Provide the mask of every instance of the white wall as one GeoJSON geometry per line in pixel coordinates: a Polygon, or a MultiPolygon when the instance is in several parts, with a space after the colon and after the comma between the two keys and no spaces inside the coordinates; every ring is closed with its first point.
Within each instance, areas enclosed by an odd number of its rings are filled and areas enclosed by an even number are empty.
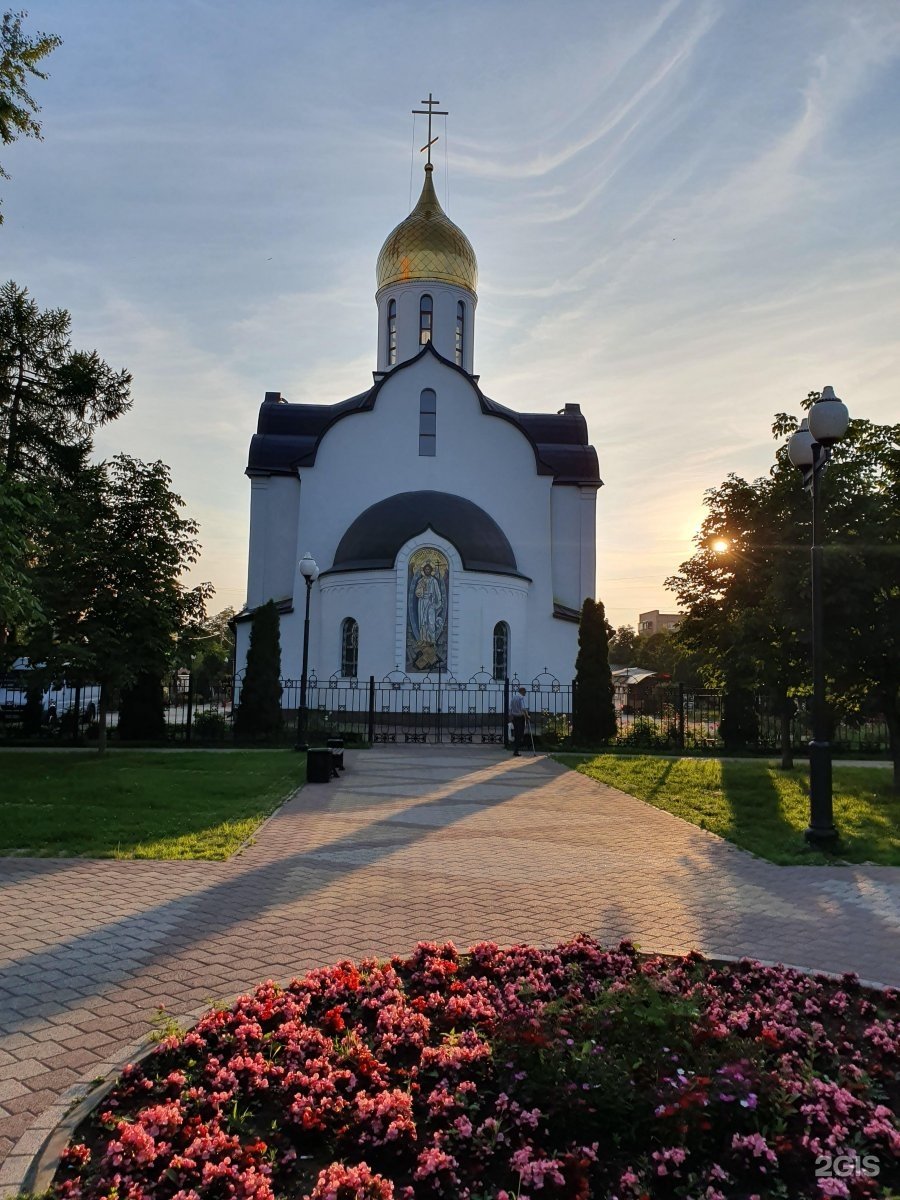
{"type": "Polygon", "coordinates": [[[560,603],[579,610],[584,599],[595,596],[596,582],[596,487],[557,485],[551,491],[552,559],[554,597],[560,603]]]}
{"type": "Polygon", "coordinates": [[[325,680],[340,670],[341,628],[344,618],[351,617],[357,621],[359,628],[358,678],[366,679],[373,674],[380,680],[394,665],[396,572],[386,571],[343,572],[325,576],[314,585],[313,604],[320,604],[315,645],[316,659],[315,665],[320,678],[325,680]]]}
{"type": "Polygon", "coordinates": [[[296,552],[300,497],[300,484],[298,479],[286,476],[251,477],[250,541],[249,545],[247,603],[248,607],[257,607],[271,598],[277,600],[289,597],[293,593],[296,567],[296,552]]]}
{"type": "Polygon", "coordinates": [[[373,674],[379,680],[396,668],[405,673],[408,571],[408,558],[418,547],[436,547],[447,556],[450,567],[448,630],[448,659],[445,673],[464,681],[481,668],[492,671],[493,627],[503,619],[511,626],[511,658],[522,655],[527,642],[529,584],[524,580],[489,573],[464,571],[453,544],[431,532],[415,536],[400,550],[393,571],[357,571],[329,573],[319,581],[321,639],[317,647],[323,665],[314,664],[321,679],[339,670],[341,625],[344,619],[351,616],[359,625],[358,679],[366,679],[373,674]]]}
{"type": "Polygon", "coordinates": [[[444,357],[455,363],[455,347],[457,304],[460,300],[466,305],[466,315],[462,367],[471,374],[473,370],[474,319],[477,297],[467,289],[445,283],[418,280],[407,283],[390,285],[379,291],[376,296],[378,311],[378,337],[377,370],[388,371],[387,309],[391,298],[397,301],[397,364],[416,356],[422,348],[419,342],[419,312],[421,295],[428,294],[433,298],[433,341],[435,349],[444,357]]]}
{"type": "Polygon", "coordinates": [[[571,486],[554,486],[551,491],[552,565],[553,592],[555,600],[570,607],[580,607],[584,597],[580,594],[581,586],[581,522],[579,489],[571,486]]]}
{"type": "MultiPolygon", "coordinates": [[[[360,623],[359,676],[380,678],[404,662],[406,562],[415,545],[433,545],[445,551],[451,563],[450,670],[461,681],[492,664],[492,629],[500,619],[510,623],[510,670],[526,683],[546,668],[565,683],[573,676],[578,626],[552,617],[554,598],[575,608],[593,588],[593,489],[553,486],[551,476],[538,476],[533,449],[521,430],[504,419],[484,414],[471,382],[429,354],[384,380],[372,411],[350,415],[333,425],[320,442],[315,466],[300,469],[298,523],[298,483],[290,479],[253,480],[249,605],[292,594],[294,611],[281,617],[282,675],[300,678],[306,587],[295,563],[309,549],[323,572],[331,569],[338,543],[352,522],[369,506],[404,491],[431,490],[464,496],[489,513],[511,541],[520,573],[531,580],[463,570],[455,548],[433,533],[423,532],[402,549],[392,570],[340,572],[322,577],[312,589],[309,666],[324,680],[340,669],[340,622],[349,615],[360,623]],[[427,386],[437,394],[437,453],[433,458],[418,455],[419,396],[427,386]],[[578,544],[590,526],[589,545],[578,544]]],[[[249,623],[239,626],[238,663],[243,664],[249,623]]]]}

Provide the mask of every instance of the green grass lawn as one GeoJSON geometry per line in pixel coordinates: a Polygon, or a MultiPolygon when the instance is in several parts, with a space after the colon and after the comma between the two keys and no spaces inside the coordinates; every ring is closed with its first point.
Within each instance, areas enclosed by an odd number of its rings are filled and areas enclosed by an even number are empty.
{"type": "MultiPolygon", "coordinates": [[[[808,850],[802,838],[809,819],[806,765],[787,772],[765,762],[621,755],[606,753],[595,756],[558,755],[560,761],[603,783],[608,784],[712,832],[768,860],[781,864],[811,864],[835,861],[829,856],[808,850]]],[[[891,790],[891,768],[834,767],[834,819],[842,838],[836,857],[847,861],[900,865],[900,797],[891,790]]]]}
{"type": "Polygon", "coordinates": [[[102,757],[95,752],[50,751],[20,752],[0,750],[0,854],[8,855],[175,859],[225,859],[234,852],[268,814],[305,781],[305,757],[288,750],[217,752],[165,751],[111,751],[102,757]]]}

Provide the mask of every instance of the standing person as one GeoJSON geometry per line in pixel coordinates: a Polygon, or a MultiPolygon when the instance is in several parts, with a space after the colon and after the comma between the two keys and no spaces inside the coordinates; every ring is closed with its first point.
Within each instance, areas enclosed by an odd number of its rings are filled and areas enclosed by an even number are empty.
{"type": "Polygon", "coordinates": [[[510,718],[513,724],[514,742],[514,756],[520,756],[520,749],[524,742],[525,725],[529,714],[525,702],[526,691],[525,687],[519,687],[512,697],[510,703],[510,718]]]}

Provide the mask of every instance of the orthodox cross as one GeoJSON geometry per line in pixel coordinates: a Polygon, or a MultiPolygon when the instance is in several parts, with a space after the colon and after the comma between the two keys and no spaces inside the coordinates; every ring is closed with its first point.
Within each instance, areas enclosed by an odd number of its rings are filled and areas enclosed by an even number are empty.
{"type": "Polygon", "coordinates": [[[420,153],[427,151],[427,162],[430,167],[431,163],[431,147],[438,139],[437,135],[432,139],[432,115],[448,115],[447,111],[434,109],[434,106],[440,103],[440,101],[434,100],[430,91],[428,99],[420,102],[428,107],[421,110],[411,110],[415,114],[428,115],[428,140],[425,146],[420,149],[420,153]]]}

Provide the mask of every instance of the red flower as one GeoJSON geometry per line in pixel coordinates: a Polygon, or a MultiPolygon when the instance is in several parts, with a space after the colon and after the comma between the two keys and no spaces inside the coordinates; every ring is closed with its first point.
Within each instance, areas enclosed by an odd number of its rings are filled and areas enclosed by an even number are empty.
{"type": "Polygon", "coordinates": [[[323,1029],[329,1033],[339,1033],[345,1031],[347,1026],[343,1016],[345,1009],[345,1005],[337,1005],[326,1011],[323,1016],[321,1024],[323,1029]]]}

